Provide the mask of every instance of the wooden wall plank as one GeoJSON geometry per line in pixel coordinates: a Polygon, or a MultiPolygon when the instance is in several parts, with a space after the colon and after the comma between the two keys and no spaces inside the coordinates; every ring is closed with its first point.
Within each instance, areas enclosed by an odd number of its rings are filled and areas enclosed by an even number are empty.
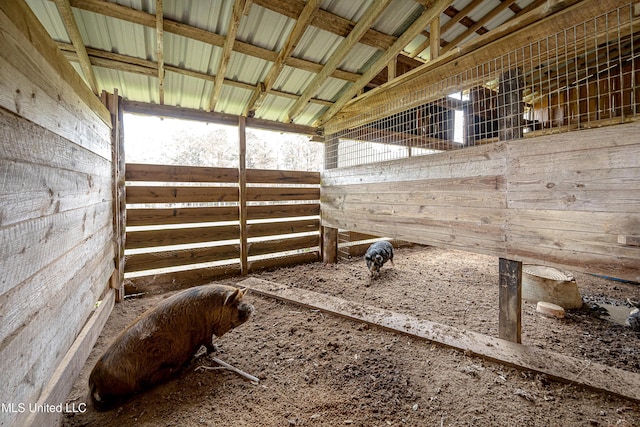
{"type": "Polygon", "coordinates": [[[292,255],[288,255],[249,261],[249,272],[253,273],[262,270],[267,269],[287,267],[295,265],[317,262],[321,259],[318,250],[292,255]]]}
{"type": "Polygon", "coordinates": [[[109,200],[92,206],[43,217],[11,226],[0,231],[0,247],[4,248],[0,256],[0,271],[4,272],[0,280],[0,295],[4,293],[36,272],[45,267],[84,240],[88,238],[106,225],[111,223],[111,204],[109,200]]]}
{"type": "Polygon", "coordinates": [[[166,204],[177,203],[206,202],[210,203],[217,202],[238,202],[238,187],[220,187],[186,186],[175,187],[163,186],[128,186],[126,192],[126,200],[127,204],[158,204],[162,203],[166,204]]]}
{"type": "MultiPolygon", "coordinates": [[[[115,304],[115,290],[109,290],[107,294],[102,300],[99,306],[92,314],[90,319],[83,328],[49,382],[45,387],[36,405],[57,405],[65,403],[74,383],[84,366],[115,304]]],[[[30,415],[25,425],[59,425],[63,414],[56,412],[35,412],[30,415]]],[[[79,411],[83,409],[78,407],[79,411]]]]}
{"type": "Polygon", "coordinates": [[[107,111],[78,75],[75,70],[64,57],[25,2],[1,2],[0,7],[0,45],[5,46],[0,52],[0,106],[21,116],[107,159],[111,158],[110,137],[110,119],[107,111]]]}
{"type": "Polygon", "coordinates": [[[127,279],[127,294],[143,293],[154,294],[160,294],[175,290],[206,284],[225,276],[236,276],[240,274],[240,267],[238,261],[227,265],[212,267],[192,269],[162,274],[157,274],[138,277],[127,279]]]}
{"type": "Polygon", "coordinates": [[[257,183],[289,184],[293,183],[298,184],[320,185],[320,172],[302,171],[272,170],[256,169],[247,169],[247,182],[252,184],[257,183]]]}
{"type": "MultiPolygon", "coordinates": [[[[36,402],[44,386],[50,378],[56,366],[60,363],[87,319],[104,290],[113,269],[113,253],[102,257],[102,266],[97,269],[79,270],[73,280],[54,297],[48,299],[49,303],[33,314],[29,321],[13,333],[0,349],[0,368],[4,374],[4,385],[0,393],[3,401],[36,402]]],[[[13,425],[24,425],[24,420],[30,415],[27,411],[14,417],[13,425]]],[[[4,414],[0,414],[0,421],[3,421],[4,414]]]]}
{"type": "Polygon", "coordinates": [[[249,242],[248,249],[248,256],[253,256],[264,255],[293,250],[315,247],[319,246],[319,235],[312,235],[310,236],[305,236],[299,237],[249,242]]]}
{"type": "Polygon", "coordinates": [[[131,272],[156,269],[224,260],[235,259],[239,257],[239,244],[231,244],[211,247],[177,250],[170,250],[131,255],[126,255],[125,272],[131,272]]]}
{"type": "Polygon", "coordinates": [[[239,225],[230,225],[228,226],[220,226],[185,228],[176,228],[156,230],[134,231],[128,231],[126,235],[126,241],[127,249],[148,248],[163,246],[207,242],[211,242],[235,239],[239,238],[239,225]]]}
{"type": "Polygon", "coordinates": [[[272,219],[311,216],[316,216],[320,215],[320,203],[304,203],[302,204],[281,204],[259,205],[247,206],[247,220],[272,219]]]}
{"type": "Polygon", "coordinates": [[[264,201],[274,201],[297,200],[318,200],[320,197],[320,188],[296,187],[247,187],[247,202],[264,201]]]}
{"type": "Polygon", "coordinates": [[[270,236],[287,234],[309,232],[318,232],[320,228],[320,219],[310,219],[308,220],[292,220],[276,222],[248,224],[247,237],[249,238],[270,236]]]}
{"type": "Polygon", "coordinates": [[[163,165],[143,164],[127,163],[126,168],[126,181],[133,181],[160,182],[205,182],[234,183],[238,183],[238,168],[233,168],[178,166],[174,165],[163,165]]]}
{"type": "Polygon", "coordinates": [[[321,201],[322,225],[400,239],[407,241],[492,255],[512,260],[546,264],[640,282],[640,255],[639,248],[618,243],[618,235],[633,235],[640,227],[640,145],[637,141],[640,123],[625,124],[468,148],[438,154],[353,167],[325,170],[322,175],[321,201]]]}
{"type": "Polygon", "coordinates": [[[127,226],[138,226],[159,225],[182,224],[199,223],[215,221],[233,221],[238,219],[238,206],[223,206],[221,207],[215,207],[199,208],[195,207],[183,208],[147,209],[127,209],[127,226]]]}

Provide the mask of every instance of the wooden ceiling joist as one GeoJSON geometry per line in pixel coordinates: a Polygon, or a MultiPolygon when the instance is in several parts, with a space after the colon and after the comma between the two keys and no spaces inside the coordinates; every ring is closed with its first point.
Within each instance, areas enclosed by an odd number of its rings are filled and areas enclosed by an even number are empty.
{"type": "Polygon", "coordinates": [[[422,13],[413,23],[377,61],[363,74],[361,78],[348,89],[342,95],[323,115],[318,121],[317,125],[322,126],[330,119],[357,94],[360,89],[362,88],[386,66],[391,59],[398,53],[437,16],[453,1],[451,0],[436,0],[431,8],[425,9],[422,13]]]}
{"type": "Polygon", "coordinates": [[[159,102],[162,106],[164,103],[164,84],[165,72],[164,63],[163,20],[163,0],[156,0],[156,25],[157,47],[158,76],[159,84],[159,102]]]}
{"type": "Polygon", "coordinates": [[[288,113],[288,122],[293,123],[295,119],[302,111],[312,97],[326,80],[337,68],[356,43],[358,43],[362,37],[388,5],[391,0],[378,0],[371,5],[346,38],[343,39],[336,50],[332,54],[323,68],[313,79],[293,106],[288,113]]]}
{"type": "Polygon", "coordinates": [[[213,111],[218,101],[224,78],[229,61],[233,48],[241,17],[243,16],[246,0],[235,0],[224,43],[222,56],[220,60],[216,74],[216,77],[209,104],[207,111],[213,111]]]}
{"type": "MultiPolygon", "coordinates": [[[[151,77],[157,77],[158,73],[157,68],[157,62],[142,59],[91,48],[87,48],[88,55],[93,66],[97,66],[102,68],[144,75],[151,77]]],[[[215,76],[204,73],[164,64],[165,71],[213,82],[215,81],[215,76]]],[[[57,42],[58,46],[65,56],[71,62],[78,62],[78,57],[72,44],[57,42]]],[[[247,90],[254,90],[255,86],[247,83],[225,78],[223,84],[234,87],[238,87],[247,90]]],[[[291,99],[297,99],[298,95],[291,93],[272,89],[270,94],[291,99]]],[[[334,104],[329,101],[314,98],[309,101],[319,105],[330,106],[334,104]]]]}
{"type": "Polygon", "coordinates": [[[85,78],[94,94],[98,95],[99,91],[98,84],[89,59],[84,42],[83,41],[77,24],[70,5],[69,0],[55,0],[59,12],[63,20],[66,30],[77,53],[79,62],[85,78]]]}
{"type": "Polygon", "coordinates": [[[285,44],[263,82],[255,90],[245,110],[244,115],[246,116],[260,107],[267,94],[269,93],[284,67],[286,60],[291,54],[302,37],[315,13],[316,13],[320,5],[320,0],[308,0],[305,5],[295,24],[293,29],[289,35],[285,44]]]}

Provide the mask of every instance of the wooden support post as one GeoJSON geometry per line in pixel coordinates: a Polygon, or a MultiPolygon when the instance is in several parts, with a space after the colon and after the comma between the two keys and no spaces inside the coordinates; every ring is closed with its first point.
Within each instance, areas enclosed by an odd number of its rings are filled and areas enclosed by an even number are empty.
{"type": "Polygon", "coordinates": [[[499,338],[517,343],[521,343],[521,312],[522,290],[522,263],[501,258],[499,260],[499,305],[500,309],[499,316],[499,338]]]}
{"type": "Polygon", "coordinates": [[[247,231],[247,212],[246,175],[246,118],[240,115],[238,124],[239,134],[239,203],[240,249],[240,259],[241,273],[243,276],[248,274],[248,254],[247,231]]]}
{"type": "Polygon", "coordinates": [[[110,280],[110,287],[116,290],[115,299],[116,302],[122,302],[125,296],[124,283],[124,270],[125,258],[124,254],[126,233],[126,211],[125,166],[123,118],[122,98],[118,96],[117,88],[114,94],[109,94],[103,91],[101,95],[101,100],[110,112],[112,124],[112,179],[113,185],[112,189],[114,244],[115,252],[115,269],[110,280]]]}
{"type": "MultiPolygon", "coordinates": [[[[499,258],[499,338],[519,343],[521,342],[522,282],[522,262],[499,258]]],[[[523,134],[522,120],[523,116],[522,90],[524,86],[522,75],[517,67],[501,74],[499,85],[498,104],[499,120],[499,141],[506,141],[522,138],[523,134]]]]}
{"type": "Polygon", "coordinates": [[[338,229],[330,227],[326,227],[322,226],[322,258],[324,263],[337,263],[338,247],[338,229]]]}

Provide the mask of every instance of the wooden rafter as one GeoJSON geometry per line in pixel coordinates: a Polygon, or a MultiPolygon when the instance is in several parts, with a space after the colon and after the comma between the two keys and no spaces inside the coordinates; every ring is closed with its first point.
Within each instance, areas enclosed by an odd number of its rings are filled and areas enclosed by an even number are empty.
{"type": "Polygon", "coordinates": [[[232,14],[229,23],[222,54],[216,74],[216,78],[210,99],[207,111],[213,111],[218,101],[224,79],[229,61],[235,41],[241,18],[243,15],[246,0],[235,0],[233,7],[232,14]]]}
{"type": "MultiPolygon", "coordinates": [[[[98,0],[70,0],[72,6],[78,9],[84,10],[154,29],[156,25],[155,15],[115,3],[98,0]]],[[[163,33],[170,33],[218,47],[224,47],[225,37],[215,33],[169,19],[165,17],[163,21],[163,33]]],[[[233,47],[233,51],[271,62],[276,62],[278,53],[267,49],[244,42],[236,40],[233,47]]],[[[285,64],[294,68],[316,73],[322,69],[323,65],[299,58],[290,57],[285,60],[285,64]]],[[[338,69],[331,75],[335,78],[353,82],[360,78],[359,74],[338,69]]]]}
{"type": "Polygon", "coordinates": [[[78,55],[78,59],[85,78],[94,94],[98,95],[99,91],[97,81],[94,73],[83,41],[70,5],[69,0],[55,0],[59,12],[63,20],[65,27],[78,55]]]}
{"type": "Polygon", "coordinates": [[[482,27],[488,22],[506,9],[510,7],[517,0],[504,0],[500,5],[493,9],[485,16],[470,27],[464,32],[453,40],[442,49],[441,51],[442,55],[452,48],[459,45],[465,39],[482,27]]]}
{"type": "Polygon", "coordinates": [[[313,79],[305,89],[301,96],[294,104],[288,113],[288,122],[293,122],[302,111],[312,97],[331,74],[338,66],[352,49],[355,44],[359,42],[362,37],[388,5],[391,0],[378,0],[371,5],[346,38],[343,39],[323,68],[313,79]]]}
{"type": "MultiPolygon", "coordinates": [[[[156,62],[129,56],[87,47],[87,51],[92,65],[103,68],[155,77],[158,73],[157,69],[158,65],[156,62]]],[[[208,74],[165,64],[165,70],[174,73],[213,82],[215,81],[215,77],[208,74]]],[[[72,44],[57,42],[58,46],[68,60],[72,62],[78,62],[78,57],[72,44]]],[[[235,80],[225,78],[223,84],[248,90],[256,89],[253,85],[235,80]]],[[[274,95],[291,99],[297,99],[299,96],[293,93],[275,90],[270,91],[274,95]]],[[[315,98],[313,98],[309,101],[319,105],[330,106],[334,104],[332,102],[315,98]]]]}
{"type": "Polygon", "coordinates": [[[285,61],[291,54],[302,37],[315,13],[318,9],[320,4],[320,0],[309,0],[306,3],[293,29],[289,35],[285,44],[265,79],[254,91],[253,95],[246,108],[244,115],[248,115],[252,111],[258,109],[276,81],[285,65],[285,61]]]}
{"type": "Polygon", "coordinates": [[[391,58],[398,53],[437,16],[450,4],[452,0],[436,0],[431,8],[425,9],[422,13],[413,23],[396,41],[375,63],[371,65],[358,81],[353,84],[323,115],[320,119],[317,124],[321,125],[325,123],[331,118],[348,102],[357,94],[359,90],[363,87],[387,65],[391,58]]]}
{"type": "Polygon", "coordinates": [[[164,79],[165,75],[164,58],[163,16],[163,0],[156,0],[156,25],[157,47],[157,53],[159,89],[159,102],[162,106],[164,103],[164,79]]]}

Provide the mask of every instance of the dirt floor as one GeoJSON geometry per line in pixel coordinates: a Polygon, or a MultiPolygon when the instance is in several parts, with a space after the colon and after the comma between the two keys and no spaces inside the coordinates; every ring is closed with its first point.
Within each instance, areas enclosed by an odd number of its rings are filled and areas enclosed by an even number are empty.
{"type": "MultiPolygon", "coordinates": [[[[195,370],[199,366],[216,366],[206,355],[196,360],[178,377],[134,398],[116,410],[100,413],[90,408],[84,413],[66,414],[62,425],[77,426],[366,426],[640,426],[640,403],[578,386],[552,381],[542,375],[500,365],[456,350],[313,310],[250,294],[244,299],[255,306],[254,318],[216,341],[219,350],[212,355],[260,378],[258,385],[247,382],[228,370],[195,370]]],[[[341,261],[336,265],[311,264],[262,273],[255,277],[338,297],[493,336],[498,335],[498,260],[491,257],[418,246],[396,250],[395,265],[386,264],[379,279],[371,282],[362,258],[341,261]]],[[[640,300],[640,286],[574,273],[585,304],[581,310],[570,311],[563,320],[544,317],[537,313],[533,304],[523,302],[522,343],[635,372],[640,372],[640,333],[613,322],[592,306],[596,302],[624,306],[627,298],[640,300]]],[[[70,404],[88,402],[87,378],[91,369],[112,338],[134,318],[169,294],[127,300],[116,306],[68,400],[70,404]]],[[[243,278],[222,280],[233,285],[243,278]]]]}

